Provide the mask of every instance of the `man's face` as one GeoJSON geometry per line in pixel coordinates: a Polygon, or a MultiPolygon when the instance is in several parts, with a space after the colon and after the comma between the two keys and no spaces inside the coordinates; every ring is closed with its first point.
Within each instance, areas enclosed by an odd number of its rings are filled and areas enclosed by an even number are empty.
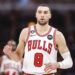
{"type": "Polygon", "coordinates": [[[12,44],[12,51],[15,51],[16,49],[16,45],[12,44]]]}
{"type": "Polygon", "coordinates": [[[16,45],[14,43],[16,42],[13,43],[10,39],[7,44],[10,46],[12,46],[12,51],[15,51],[16,49],[16,45]]]}
{"type": "Polygon", "coordinates": [[[36,15],[37,21],[40,25],[44,25],[48,23],[50,18],[51,18],[51,14],[49,8],[44,6],[40,6],[37,8],[36,15]]]}

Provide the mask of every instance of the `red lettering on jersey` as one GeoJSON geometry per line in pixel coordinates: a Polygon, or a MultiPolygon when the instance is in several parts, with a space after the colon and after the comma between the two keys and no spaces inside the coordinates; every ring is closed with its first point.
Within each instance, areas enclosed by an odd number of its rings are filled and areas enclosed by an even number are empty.
{"type": "Polygon", "coordinates": [[[52,45],[51,43],[48,44],[48,48],[46,45],[47,44],[46,41],[43,41],[43,45],[41,45],[41,40],[29,40],[28,43],[28,51],[30,51],[32,49],[37,49],[45,51],[49,54],[51,53],[52,45]]]}
{"type": "Polygon", "coordinates": [[[46,42],[47,41],[44,41],[43,48],[44,51],[47,51],[47,48],[45,48],[46,42]]]}
{"type": "Polygon", "coordinates": [[[6,63],[8,64],[4,64],[4,70],[9,69],[13,69],[19,71],[19,65],[14,64],[10,63],[6,63]]]}
{"type": "Polygon", "coordinates": [[[41,40],[38,40],[38,49],[42,49],[42,46],[40,46],[41,40]]]}
{"type": "Polygon", "coordinates": [[[28,51],[32,50],[31,49],[32,44],[32,40],[29,40],[28,43],[28,51]]]}
{"type": "Polygon", "coordinates": [[[37,45],[37,41],[39,40],[33,40],[33,42],[32,49],[36,49],[37,45]]]}
{"type": "Polygon", "coordinates": [[[48,52],[49,55],[51,53],[52,45],[50,42],[48,45],[48,49],[49,48],[47,52],[48,52]]]}

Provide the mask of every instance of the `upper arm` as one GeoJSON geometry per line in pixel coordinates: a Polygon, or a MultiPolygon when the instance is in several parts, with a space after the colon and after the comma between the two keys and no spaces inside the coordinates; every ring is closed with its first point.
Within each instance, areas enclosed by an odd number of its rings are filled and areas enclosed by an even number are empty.
{"type": "Polygon", "coordinates": [[[28,33],[28,28],[26,28],[22,30],[20,35],[19,38],[19,42],[17,47],[16,52],[21,60],[24,52],[25,44],[28,33]]]}
{"type": "Polygon", "coordinates": [[[0,67],[2,62],[2,57],[0,57],[0,67]]]}
{"type": "Polygon", "coordinates": [[[56,44],[58,47],[58,51],[59,49],[60,54],[62,54],[69,51],[68,47],[67,46],[66,41],[64,36],[61,32],[57,31],[56,33],[56,37],[55,42],[56,40],[56,44]]]}

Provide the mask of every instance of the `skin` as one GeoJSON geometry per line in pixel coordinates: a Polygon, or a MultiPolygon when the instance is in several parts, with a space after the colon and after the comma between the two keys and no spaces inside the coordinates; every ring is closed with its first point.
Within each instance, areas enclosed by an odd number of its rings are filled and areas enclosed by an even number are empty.
{"type": "MultiPolygon", "coordinates": [[[[40,35],[42,35],[48,32],[50,28],[49,21],[50,18],[51,20],[51,13],[48,7],[43,6],[39,6],[37,9],[36,14],[37,23],[36,27],[37,31],[40,35]]],[[[3,52],[8,55],[11,59],[17,61],[21,60],[24,52],[25,43],[28,35],[28,28],[26,28],[22,30],[19,38],[19,42],[17,48],[15,52],[11,52],[10,49],[10,47],[6,46],[4,48],[3,52]]],[[[59,31],[57,31],[56,34],[55,39],[57,47],[58,45],[58,49],[60,53],[61,54],[62,54],[69,51],[68,47],[67,47],[65,39],[63,34],[59,31]]],[[[55,69],[60,68],[60,64],[59,66],[58,62],[54,63],[49,63],[45,64],[45,66],[44,71],[48,73],[55,69]]]]}

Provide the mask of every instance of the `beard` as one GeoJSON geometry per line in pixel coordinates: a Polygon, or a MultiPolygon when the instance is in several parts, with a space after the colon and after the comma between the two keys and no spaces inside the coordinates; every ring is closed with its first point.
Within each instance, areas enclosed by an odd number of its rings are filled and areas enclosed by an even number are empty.
{"type": "Polygon", "coordinates": [[[48,22],[49,21],[43,22],[37,21],[39,25],[42,25],[43,26],[47,24],[48,22]]]}

